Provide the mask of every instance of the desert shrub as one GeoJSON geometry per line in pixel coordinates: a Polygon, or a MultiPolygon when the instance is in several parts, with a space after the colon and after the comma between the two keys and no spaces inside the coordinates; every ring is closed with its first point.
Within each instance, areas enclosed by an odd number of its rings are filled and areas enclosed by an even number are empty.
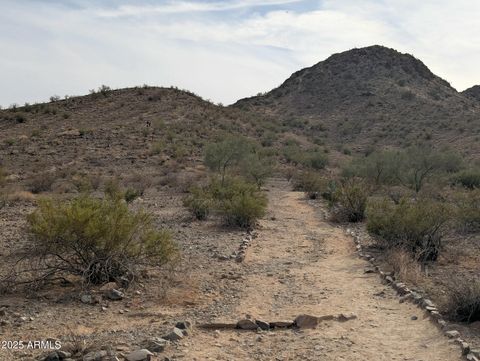
{"type": "Polygon", "coordinates": [[[418,260],[425,261],[436,260],[441,248],[441,242],[444,235],[443,229],[449,218],[448,214],[449,210],[447,206],[437,201],[422,199],[416,201],[408,200],[404,198],[397,205],[386,199],[382,199],[370,202],[367,209],[367,230],[371,233],[380,237],[381,242],[385,247],[390,248],[396,247],[403,248],[407,251],[416,256],[418,260]]]}
{"type": "Polygon", "coordinates": [[[128,187],[124,192],[123,198],[124,198],[127,203],[131,203],[134,200],[140,196],[141,196],[141,192],[138,190],[128,187]]]}
{"type": "Polygon", "coordinates": [[[376,185],[401,185],[410,188],[418,193],[428,181],[434,178],[438,179],[440,175],[447,173],[454,173],[460,169],[462,162],[461,157],[456,153],[449,151],[438,151],[428,147],[410,147],[401,151],[386,150],[373,153],[366,157],[360,158],[356,158],[343,169],[343,177],[350,177],[354,176],[363,178],[376,185]]]}
{"type": "Polygon", "coordinates": [[[38,174],[32,177],[28,182],[28,190],[35,194],[51,191],[52,186],[56,179],[56,174],[52,172],[45,172],[47,173],[38,174]]]}
{"type": "Polygon", "coordinates": [[[268,157],[264,157],[258,153],[252,153],[244,157],[244,159],[240,162],[239,167],[239,173],[248,181],[257,185],[258,189],[264,184],[268,177],[272,174],[273,168],[272,163],[272,159],[268,157]]]}
{"type": "Polygon", "coordinates": [[[15,117],[16,122],[19,123],[24,123],[28,120],[27,119],[26,115],[22,114],[17,114],[15,117]]]}
{"type": "Polygon", "coordinates": [[[480,281],[477,279],[469,279],[457,277],[453,277],[449,282],[447,294],[447,299],[444,306],[444,310],[453,320],[461,322],[471,322],[480,321],[480,281]]]}
{"type": "Polygon", "coordinates": [[[319,170],[325,168],[328,163],[328,158],[326,154],[318,149],[314,149],[304,150],[296,143],[289,142],[283,149],[283,155],[287,162],[297,165],[301,165],[305,167],[314,169],[319,170]]]}
{"type": "Polygon", "coordinates": [[[5,184],[6,180],[6,175],[7,175],[3,167],[0,166],[0,186],[3,186],[5,184]]]}
{"type": "Polygon", "coordinates": [[[211,143],[206,146],[205,153],[204,162],[212,171],[217,172],[221,175],[222,183],[225,179],[226,173],[228,169],[236,166],[246,158],[250,154],[254,153],[255,147],[254,143],[246,138],[230,136],[217,143],[211,143]]]}
{"type": "Polygon", "coordinates": [[[255,184],[249,183],[240,178],[227,178],[222,181],[213,178],[208,185],[202,188],[196,187],[192,187],[189,194],[184,201],[185,205],[197,219],[205,219],[212,212],[221,217],[227,226],[238,226],[244,228],[248,228],[253,226],[257,219],[261,218],[265,214],[267,203],[266,196],[261,192],[255,184]]]}
{"type": "Polygon", "coordinates": [[[153,155],[161,154],[164,151],[165,147],[165,143],[161,141],[157,141],[151,145],[150,154],[153,155]]]}
{"type": "Polygon", "coordinates": [[[356,177],[360,177],[365,179],[371,183],[376,185],[385,184],[391,184],[395,183],[397,179],[396,170],[399,163],[398,156],[398,152],[386,150],[387,151],[373,152],[365,157],[359,157],[355,158],[346,166],[342,170],[342,174],[344,178],[356,177]]]}
{"type": "Polygon", "coordinates": [[[124,200],[128,203],[130,203],[137,198],[143,194],[143,190],[131,187],[124,189],[116,179],[111,179],[105,182],[104,188],[104,192],[107,198],[115,200],[124,200]]]}
{"type": "Polygon", "coordinates": [[[324,152],[318,151],[313,151],[315,152],[308,153],[307,157],[306,164],[310,167],[317,170],[324,169],[328,163],[328,158],[324,152]]]}
{"type": "Polygon", "coordinates": [[[304,191],[309,199],[317,199],[319,195],[323,193],[327,187],[327,182],[320,174],[310,171],[300,173],[295,177],[294,184],[294,189],[298,191],[304,191]]]}
{"type": "Polygon", "coordinates": [[[212,210],[214,202],[212,196],[208,190],[200,187],[195,186],[190,188],[188,196],[184,198],[183,205],[199,220],[203,220],[207,218],[209,214],[212,210]]]}
{"type": "Polygon", "coordinates": [[[332,201],[333,207],[333,219],[338,221],[359,222],[364,220],[367,201],[370,194],[370,188],[362,179],[350,178],[351,179],[346,179],[339,183],[336,193],[332,195],[333,197],[332,201]]]}
{"type": "Polygon", "coordinates": [[[476,169],[469,169],[471,170],[466,170],[462,172],[455,177],[454,178],[455,183],[462,185],[464,187],[469,189],[480,188],[480,170],[476,169]]]}
{"type": "Polygon", "coordinates": [[[244,228],[248,228],[253,226],[257,219],[261,218],[266,213],[267,200],[266,196],[258,190],[257,186],[238,179],[229,179],[223,186],[213,185],[212,192],[214,198],[217,204],[216,208],[227,226],[238,226],[244,228]]]}
{"type": "Polygon", "coordinates": [[[453,201],[456,207],[455,218],[456,223],[459,230],[463,232],[476,232],[480,230],[480,189],[476,189],[465,193],[457,193],[454,198],[453,201]]]}
{"type": "Polygon", "coordinates": [[[37,276],[42,279],[69,274],[80,276],[88,283],[97,284],[127,279],[131,281],[138,276],[138,270],[141,265],[161,265],[169,261],[175,254],[175,247],[168,232],[164,230],[157,230],[153,227],[151,215],[143,212],[131,212],[125,203],[113,198],[97,199],[86,195],[65,203],[51,200],[41,200],[38,209],[28,216],[28,229],[30,236],[30,262],[36,265],[37,276]]]}

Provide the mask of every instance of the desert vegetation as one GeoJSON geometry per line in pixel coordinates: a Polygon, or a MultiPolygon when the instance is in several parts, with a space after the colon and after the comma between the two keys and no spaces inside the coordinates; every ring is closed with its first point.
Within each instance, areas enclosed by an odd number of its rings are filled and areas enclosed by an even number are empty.
{"type": "Polygon", "coordinates": [[[260,188],[271,173],[271,160],[267,158],[257,144],[246,138],[234,138],[228,137],[220,141],[207,146],[205,152],[205,163],[212,172],[210,180],[207,185],[198,185],[191,187],[189,195],[184,199],[184,204],[198,220],[204,220],[210,215],[216,215],[220,217],[225,225],[246,228],[252,227],[257,219],[264,215],[267,203],[266,197],[260,188]]]}
{"type": "MultiPolygon", "coordinates": [[[[294,179],[294,187],[305,192],[308,198],[315,199],[321,196],[330,208],[331,220],[338,222],[364,222],[366,231],[371,235],[373,248],[397,273],[401,279],[412,281],[418,285],[428,278],[425,268],[442,269],[437,260],[448,258],[458,238],[478,239],[479,217],[478,170],[469,166],[460,154],[447,149],[437,149],[423,145],[397,149],[370,150],[363,155],[352,155],[336,173],[314,170],[298,172],[294,179]]],[[[462,321],[478,320],[478,304],[474,298],[479,296],[474,282],[460,281],[456,275],[455,287],[448,286],[445,290],[446,296],[442,295],[445,311],[454,319],[462,321]]],[[[471,252],[475,252],[475,245],[471,243],[471,252]]]]}

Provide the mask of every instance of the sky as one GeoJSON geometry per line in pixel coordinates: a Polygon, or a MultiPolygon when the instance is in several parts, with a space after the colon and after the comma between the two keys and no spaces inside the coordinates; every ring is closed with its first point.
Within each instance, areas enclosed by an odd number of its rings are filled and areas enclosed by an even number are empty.
{"type": "Polygon", "coordinates": [[[46,101],[53,95],[82,95],[104,84],[116,89],[146,84],[154,86],[175,86],[192,91],[206,99],[225,104],[277,87],[294,72],[323,60],[334,53],[375,44],[391,47],[418,57],[436,74],[447,80],[459,91],[480,83],[480,0],[203,0],[0,0],[0,105],[6,107],[10,105],[46,101]]]}

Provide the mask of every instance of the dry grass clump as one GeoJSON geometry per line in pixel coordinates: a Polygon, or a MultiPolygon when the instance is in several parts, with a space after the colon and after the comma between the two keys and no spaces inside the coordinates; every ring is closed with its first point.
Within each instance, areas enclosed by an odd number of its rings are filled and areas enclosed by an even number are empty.
{"type": "Polygon", "coordinates": [[[53,172],[45,172],[40,174],[35,175],[29,180],[27,185],[29,190],[30,191],[35,194],[51,191],[52,190],[52,186],[57,179],[57,175],[53,172]]]}
{"type": "Polygon", "coordinates": [[[332,204],[332,220],[339,222],[360,222],[364,220],[367,203],[368,198],[371,192],[369,185],[360,179],[354,178],[348,178],[350,179],[345,179],[338,184],[333,194],[331,194],[332,199],[330,200],[332,204]]]}
{"type": "Polygon", "coordinates": [[[395,248],[388,251],[386,255],[386,260],[393,269],[396,276],[404,282],[411,284],[417,285],[422,279],[424,275],[422,271],[421,266],[412,256],[409,252],[400,248],[395,248]]]}
{"type": "Polygon", "coordinates": [[[480,282],[477,278],[471,279],[463,277],[458,277],[452,276],[448,283],[450,284],[447,293],[447,299],[444,305],[444,309],[449,316],[454,320],[462,322],[471,322],[480,321],[480,282]]]}

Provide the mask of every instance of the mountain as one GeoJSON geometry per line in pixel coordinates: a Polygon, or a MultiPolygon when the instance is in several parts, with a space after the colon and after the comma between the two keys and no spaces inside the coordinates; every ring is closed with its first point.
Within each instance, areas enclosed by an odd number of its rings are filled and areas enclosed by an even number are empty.
{"type": "Polygon", "coordinates": [[[476,85],[463,91],[462,94],[467,97],[480,101],[480,85],[476,85]]]}
{"type": "Polygon", "coordinates": [[[299,132],[311,135],[318,143],[337,144],[345,144],[359,149],[376,144],[380,146],[405,146],[420,142],[429,142],[453,146],[457,145],[466,150],[466,145],[474,145],[476,154],[480,152],[477,139],[480,129],[480,104],[468,94],[458,92],[446,81],[432,73],[425,64],[411,55],[401,53],[393,49],[377,45],[364,48],[354,49],[334,55],[323,61],[294,73],[280,86],[265,94],[240,100],[232,106],[237,108],[251,110],[276,117],[297,128],[299,132]]]}

